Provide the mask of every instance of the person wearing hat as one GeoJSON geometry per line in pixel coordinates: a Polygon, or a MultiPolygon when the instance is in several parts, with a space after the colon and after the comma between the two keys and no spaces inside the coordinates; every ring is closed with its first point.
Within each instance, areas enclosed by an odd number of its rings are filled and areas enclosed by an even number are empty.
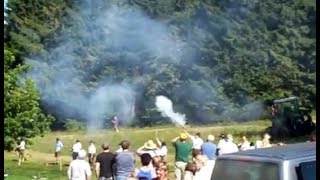
{"type": "Polygon", "coordinates": [[[148,165],[151,170],[152,176],[152,178],[157,178],[156,173],[154,169],[154,165],[158,164],[161,160],[161,152],[157,145],[157,144],[154,143],[153,140],[148,140],[146,143],[137,150],[137,153],[140,157],[143,154],[147,153],[151,155],[152,160],[149,165],[148,165]]]}
{"type": "Polygon", "coordinates": [[[91,140],[88,148],[88,157],[89,163],[92,167],[94,164],[94,163],[96,155],[96,147],[93,140],[91,140]]]}
{"type": "Polygon", "coordinates": [[[74,161],[77,157],[78,155],[78,152],[82,149],[82,145],[79,139],[77,139],[75,144],[73,145],[72,150],[72,157],[74,161]]]}
{"type": "Polygon", "coordinates": [[[76,159],[72,160],[70,164],[67,172],[69,180],[89,180],[91,176],[92,173],[91,170],[89,163],[85,160],[86,156],[86,151],[84,150],[79,150],[78,153],[78,155],[76,159]]]}
{"type": "Polygon", "coordinates": [[[181,133],[179,136],[171,140],[175,149],[175,174],[176,180],[180,180],[184,178],[183,177],[185,169],[186,166],[189,161],[189,156],[192,150],[192,143],[186,141],[188,137],[189,136],[185,133],[181,133]]]}
{"type": "Polygon", "coordinates": [[[97,155],[95,166],[95,170],[97,178],[100,180],[111,180],[115,178],[115,154],[111,153],[109,149],[109,145],[108,142],[104,142],[102,145],[103,152],[97,155]]]}
{"type": "Polygon", "coordinates": [[[238,147],[233,141],[233,136],[230,134],[228,134],[226,140],[226,141],[222,146],[220,150],[220,154],[222,155],[223,154],[227,154],[237,152],[239,151],[238,147]]]}

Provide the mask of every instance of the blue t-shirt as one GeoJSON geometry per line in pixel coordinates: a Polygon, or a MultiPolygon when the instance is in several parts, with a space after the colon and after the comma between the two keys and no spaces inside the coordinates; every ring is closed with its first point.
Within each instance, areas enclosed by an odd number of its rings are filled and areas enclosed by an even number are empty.
{"type": "Polygon", "coordinates": [[[203,143],[201,147],[202,151],[202,154],[207,156],[209,160],[214,160],[216,157],[216,150],[217,146],[214,143],[210,142],[206,142],[204,143],[203,143]]]}
{"type": "Polygon", "coordinates": [[[134,153],[129,151],[123,151],[125,152],[120,152],[116,157],[116,165],[117,173],[116,171],[117,176],[124,176],[129,177],[131,174],[134,168],[135,159],[134,157],[134,153]]]}

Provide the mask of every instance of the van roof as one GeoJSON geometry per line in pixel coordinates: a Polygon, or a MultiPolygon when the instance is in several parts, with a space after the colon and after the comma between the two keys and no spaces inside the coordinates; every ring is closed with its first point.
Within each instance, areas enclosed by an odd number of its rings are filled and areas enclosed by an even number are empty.
{"type": "Polygon", "coordinates": [[[232,155],[248,156],[261,157],[274,158],[286,160],[294,159],[299,158],[314,156],[316,157],[316,143],[314,142],[303,142],[305,143],[288,144],[288,145],[272,147],[268,148],[263,148],[252,150],[243,151],[235,153],[229,154],[232,155]]]}

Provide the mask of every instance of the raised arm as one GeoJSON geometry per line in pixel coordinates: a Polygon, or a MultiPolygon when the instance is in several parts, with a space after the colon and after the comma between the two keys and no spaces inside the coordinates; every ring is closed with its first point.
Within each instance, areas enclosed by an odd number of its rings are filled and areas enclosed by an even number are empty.
{"type": "Polygon", "coordinates": [[[181,137],[178,136],[176,137],[173,139],[172,138],[172,143],[174,143],[181,137]]]}

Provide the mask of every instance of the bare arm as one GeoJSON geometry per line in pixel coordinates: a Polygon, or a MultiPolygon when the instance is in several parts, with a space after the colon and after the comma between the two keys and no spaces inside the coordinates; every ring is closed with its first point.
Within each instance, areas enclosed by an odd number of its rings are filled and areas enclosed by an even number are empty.
{"type": "Polygon", "coordinates": [[[181,137],[177,136],[176,138],[172,139],[172,143],[174,143],[181,137]]]}
{"type": "Polygon", "coordinates": [[[145,148],[145,143],[144,145],[138,148],[137,152],[140,156],[141,151],[145,148]]]}
{"type": "Polygon", "coordinates": [[[158,131],[156,131],[156,139],[158,146],[162,147],[161,146],[161,142],[158,137],[158,131]]]}
{"type": "Polygon", "coordinates": [[[95,167],[96,177],[99,178],[100,174],[100,163],[98,162],[96,162],[95,167]]]}

